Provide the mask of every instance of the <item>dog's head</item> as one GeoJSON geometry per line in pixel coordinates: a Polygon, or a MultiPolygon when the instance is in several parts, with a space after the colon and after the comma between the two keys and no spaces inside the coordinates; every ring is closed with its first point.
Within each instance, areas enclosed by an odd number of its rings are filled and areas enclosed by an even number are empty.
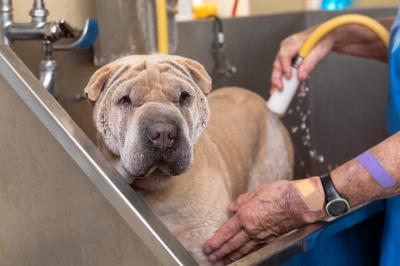
{"type": "Polygon", "coordinates": [[[120,157],[122,167],[131,175],[135,177],[142,177],[149,176],[156,168],[168,176],[179,175],[189,168],[193,159],[193,146],[205,128],[209,117],[209,109],[206,96],[211,90],[211,80],[204,67],[197,62],[183,57],[162,55],[151,55],[149,56],[130,56],[122,58],[103,67],[94,73],[85,89],[85,94],[89,100],[95,102],[94,111],[94,117],[95,125],[104,143],[111,152],[120,157]]]}

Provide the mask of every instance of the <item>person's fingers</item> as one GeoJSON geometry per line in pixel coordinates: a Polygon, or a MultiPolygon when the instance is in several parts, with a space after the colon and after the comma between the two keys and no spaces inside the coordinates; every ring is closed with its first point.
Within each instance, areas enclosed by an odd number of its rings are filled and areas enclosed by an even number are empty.
{"type": "Polygon", "coordinates": [[[262,246],[263,244],[262,242],[260,245],[260,243],[254,240],[250,240],[244,245],[240,248],[235,251],[227,257],[224,261],[225,264],[228,264],[237,260],[256,249],[262,246]]]}
{"type": "Polygon", "coordinates": [[[282,48],[278,55],[278,58],[280,62],[283,72],[284,76],[288,79],[290,79],[292,70],[291,69],[291,65],[292,57],[288,51],[286,49],[282,48]]]}
{"type": "Polygon", "coordinates": [[[300,90],[301,91],[305,91],[305,83],[306,85],[305,81],[301,81],[300,84],[299,88],[300,90]]]}
{"type": "Polygon", "coordinates": [[[255,192],[247,192],[249,193],[242,194],[234,201],[228,205],[228,210],[232,212],[235,212],[244,204],[250,199],[254,196],[255,192]]]}
{"type": "Polygon", "coordinates": [[[249,241],[250,237],[242,230],[228,241],[220,248],[214,252],[209,255],[208,256],[208,260],[213,263],[214,262],[222,258],[231,253],[242,246],[247,242],[249,241]]]}
{"type": "Polygon", "coordinates": [[[271,76],[271,91],[274,89],[276,89],[280,91],[283,89],[283,85],[281,79],[283,74],[281,65],[278,59],[275,59],[274,63],[273,64],[273,68],[271,76]]]}
{"type": "Polygon", "coordinates": [[[327,36],[317,45],[303,61],[300,65],[299,68],[298,75],[299,79],[305,81],[303,80],[307,79],[310,74],[314,69],[319,62],[332,50],[333,41],[331,36],[327,36]]]}
{"type": "Polygon", "coordinates": [[[244,245],[230,254],[223,262],[227,264],[237,260],[246,255],[257,249],[258,249],[271,241],[277,237],[266,231],[259,234],[257,235],[257,239],[253,239],[249,241],[244,245]],[[258,239],[264,239],[262,240],[256,240],[258,239]]]}
{"type": "Polygon", "coordinates": [[[299,79],[302,81],[306,80],[310,74],[311,73],[322,58],[322,55],[320,51],[316,50],[314,50],[304,59],[299,68],[298,75],[299,79]]]}
{"type": "Polygon", "coordinates": [[[236,215],[235,215],[221,226],[214,234],[211,238],[207,240],[205,244],[203,246],[203,251],[206,255],[210,254],[221,247],[223,244],[237,234],[241,229],[241,227],[236,215]]]}

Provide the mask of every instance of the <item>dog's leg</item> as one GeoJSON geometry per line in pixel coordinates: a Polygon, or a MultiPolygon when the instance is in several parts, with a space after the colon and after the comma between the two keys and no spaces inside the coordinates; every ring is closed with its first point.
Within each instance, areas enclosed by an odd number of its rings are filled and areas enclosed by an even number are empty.
{"type": "Polygon", "coordinates": [[[278,117],[273,114],[266,112],[265,122],[266,122],[260,141],[260,148],[257,155],[252,169],[250,175],[248,190],[249,192],[259,185],[281,179],[291,179],[293,174],[294,156],[292,142],[286,129],[278,117]]]}
{"type": "Polygon", "coordinates": [[[202,250],[202,247],[205,242],[212,234],[214,232],[219,228],[214,225],[205,224],[197,226],[196,228],[187,228],[186,230],[181,228],[174,233],[182,244],[191,254],[198,263],[202,266],[223,265],[223,263],[219,262],[212,264],[208,261],[202,250]],[[213,228],[213,230],[209,229],[213,228]]]}

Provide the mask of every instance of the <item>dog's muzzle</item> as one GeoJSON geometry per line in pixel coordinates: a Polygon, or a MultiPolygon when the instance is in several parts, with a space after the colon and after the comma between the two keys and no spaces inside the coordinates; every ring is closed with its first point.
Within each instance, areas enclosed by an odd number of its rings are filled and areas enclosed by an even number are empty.
{"type": "Polygon", "coordinates": [[[184,122],[174,115],[163,112],[154,112],[140,118],[137,124],[131,124],[132,130],[136,127],[137,134],[135,138],[131,138],[133,142],[129,141],[125,143],[124,151],[121,156],[124,168],[132,175],[139,177],[147,177],[157,168],[161,170],[166,174],[170,176],[182,174],[190,167],[192,160],[192,147],[190,143],[189,138],[184,132],[184,122]]]}
{"type": "Polygon", "coordinates": [[[158,122],[153,124],[148,125],[146,129],[146,134],[148,139],[153,147],[162,152],[173,148],[179,139],[179,132],[177,127],[175,123],[163,122],[158,122]]]}

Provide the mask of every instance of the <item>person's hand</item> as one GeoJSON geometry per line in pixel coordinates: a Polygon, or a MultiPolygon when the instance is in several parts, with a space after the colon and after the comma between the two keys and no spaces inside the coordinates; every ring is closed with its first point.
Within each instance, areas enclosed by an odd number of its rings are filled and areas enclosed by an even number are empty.
{"type": "Polygon", "coordinates": [[[313,177],[305,180],[307,184],[303,184],[303,191],[299,191],[298,181],[289,181],[285,180],[272,182],[261,186],[254,191],[242,195],[235,201],[228,206],[229,210],[234,213],[233,217],[220,227],[208,241],[203,245],[203,251],[207,256],[209,261],[213,263],[220,259],[225,257],[225,263],[229,263],[236,260],[259,247],[274,238],[308,223],[312,223],[323,217],[325,213],[323,209],[324,201],[324,194],[319,177],[313,177]]]}
{"type": "MultiPolygon", "coordinates": [[[[290,80],[292,73],[291,63],[294,57],[298,54],[304,43],[311,33],[313,29],[308,29],[308,30],[294,34],[288,37],[281,42],[280,48],[275,59],[271,76],[271,88],[270,92],[275,89],[281,91],[283,88],[282,78],[285,77],[290,80]]],[[[333,33],[329,33],[320,41],[303,61],[300,65],[298,71],[298,76],[300,81],[305,81],[316,66],[332,49],[335,41],[333,33]]]]}

